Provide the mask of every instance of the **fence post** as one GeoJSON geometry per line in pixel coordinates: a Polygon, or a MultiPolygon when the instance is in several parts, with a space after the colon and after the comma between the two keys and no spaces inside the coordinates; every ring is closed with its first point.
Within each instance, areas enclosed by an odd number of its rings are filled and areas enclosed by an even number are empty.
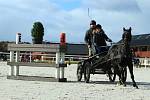
{"type": "Polygon", "coordinates": [[[145,69],[147,65],[147,61],[146,56],[144,60],[145,67],[145,69]]]}
{"type": "MultiPolygon", "coordinates": [[[[10,51],[10,62],[14,62],[14,51],[10,51]]],[[[12,76],[14,75],[14,66],[11,66],[10,69],[9,75],[12,76]]]]}
{"type": "MultiPolygon", "coordinates": [[[[66,45],[66,34],[65,33],[61,33],[60,36],[60,62],[61,64],[65,64],[65,59],[66,45]]],[[[60,66],[60,79],[64,80],[65,79],[64,76],[64,66],[60,66]]]]}
{"type": "MultiPolygon", "coordinates": [[[[16,44],[19,44],[21,41],[21,33],[17,33],[16,36],[16,44]]],[[[19,65],[18,65],[14,67],[14,75],[17,76],[19,75],[19,65]]],[[[20,51],[16,51],[16,62],[19,62],[20,55],[20,51]]]]}
{"type": "MultiPolygon", "coordinates": [[[[61,52],[60,58],[61,56],[60,60],[61,58],[60,63],[63,64],[65,63],[65,53],[63,53],[61,52]]],[[[64,67],[60,67],[60,79],[63,79],[64,77],[64,67]]]]}
{"type": "MultiPolygon", "coordinates": [[[[14,68],[14,72],[15,76],[18,76],[19,74],[19,65],[16,65],[14,68]]],[[[16,62],[19,62],[20,54],[20,52],[18,51],[16,51],[16,60],[15,58],[16,62]]]]}
{"type": "Polygon", "coordinates": [[[30,51],[30,57],[29,55],[30,63],[32,62],[32,55],[30,51]]]}
{"type": "MultiPolygon", "coordinates": [[[[59,79],[60,77],[60,67],[56,67],[56,78],[59,79]]],[[[59,64],[60,60],[60,53],[58,52],[56,52],[56,64],[59,64]]]]}
{"type": "Polygon", "coordinates": [[[44,61],[44,56],[42,55],[41,57],[41,61],[44,61]]]}

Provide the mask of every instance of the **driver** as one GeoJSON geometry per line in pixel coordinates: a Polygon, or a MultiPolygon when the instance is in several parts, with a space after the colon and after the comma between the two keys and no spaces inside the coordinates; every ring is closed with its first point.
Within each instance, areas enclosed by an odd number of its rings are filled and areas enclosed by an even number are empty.
{"type": "Polygon", "coordinates": [[[92,44],[94,43],[92,43],[93,41],[93,32],[96,28],[96,21],[95,20],[91,20],[90,24],[90,28],[86,31],[85,38],[84,39],[86,44],[87,44],[89,51],[89,56],[92,56],[94,54],[95,50],[93,49],[95,49],[92,44]]]}

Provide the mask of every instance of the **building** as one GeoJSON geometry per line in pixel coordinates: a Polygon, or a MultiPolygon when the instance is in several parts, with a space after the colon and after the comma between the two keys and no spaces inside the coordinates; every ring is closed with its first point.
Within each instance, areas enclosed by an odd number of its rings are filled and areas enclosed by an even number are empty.
{"type": "Polygon", "coordinates": [[[150,34],[142,34],[140,35],[133,35],[132,37],[131,46],[134,52],[135,52],[135,56],[139,58],[146,58],[144,57],[149,58],[150,58],[150,34]]]}

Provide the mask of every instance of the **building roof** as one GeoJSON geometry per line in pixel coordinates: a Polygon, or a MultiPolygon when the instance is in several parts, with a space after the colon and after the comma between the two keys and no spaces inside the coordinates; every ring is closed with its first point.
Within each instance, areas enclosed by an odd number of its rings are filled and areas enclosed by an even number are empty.
{"type": "Polygon", "coordinates": [[[131,44],[132,46],[136,46],[145,45],[143,46],[147,45],[150,45],[150,34],[141,34],[139,35],[133,35],[132,38],[131,44]]]}
{"type": "Polygon", "coordinates": [[[67,47],[67,55],[88,55],[88,48],[86,44],[69,44],[68,42],[67,47]]]}

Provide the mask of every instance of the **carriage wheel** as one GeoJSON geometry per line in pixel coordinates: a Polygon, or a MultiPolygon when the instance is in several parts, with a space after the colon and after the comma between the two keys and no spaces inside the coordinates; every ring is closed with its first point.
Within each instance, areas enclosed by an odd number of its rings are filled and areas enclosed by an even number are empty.
{"type": "Polygon", "coordinates": [[[114,68],[111,67],[110,71],[111,69],[111,73],[108,73],[108,75],[110,82],[114,82],[116,78],[116,74],[114,68]]]}
{"type": "Polygon", "coordinates": [[[122,73],[121,72],[122,81],[125,82],[126,82],[127,76],[127,67],[124,67],[122,73]]]}
{"type": "Polygon", "coordinates": [[[83,70],[83,67],[81,63],[78,63],[77,72],[77,81],[81,81],[83,73],[82,68],[83,70]]]}
{"type": "Polygon", "coordinates": [[[84,69],[84,79],[86,83],[88,83],[90,79],[90,70],[91,66],[89,62],[85,62],[85,63],[84,67],[85,65],[84,69]]]}

